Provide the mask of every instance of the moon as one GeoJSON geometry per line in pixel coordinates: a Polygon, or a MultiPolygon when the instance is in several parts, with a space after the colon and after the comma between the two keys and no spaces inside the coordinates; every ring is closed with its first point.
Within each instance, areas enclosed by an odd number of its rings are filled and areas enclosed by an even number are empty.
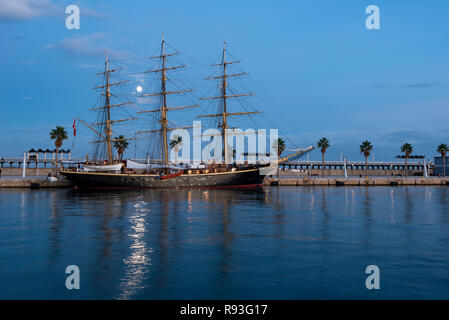
{"type": "Polygon", "coordinates": [[[141,91],[142,93],[142,87],[141,86],[137,86],[136,89],[136,91],[140,93],[141,91]]]}

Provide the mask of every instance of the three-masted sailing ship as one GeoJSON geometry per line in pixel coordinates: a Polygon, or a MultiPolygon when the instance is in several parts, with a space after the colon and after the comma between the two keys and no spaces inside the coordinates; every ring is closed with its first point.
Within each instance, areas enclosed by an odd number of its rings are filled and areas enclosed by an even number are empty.
{"type": "MultiPolygon", "coordinates": [[[[228,73],[228,66],[240,61],[228,61],[226,55],[226,42],[224,45],[220,63],[212,65],[220,68],[220,74],[206,79],[219,81],[219,94],[212,97],[199,98],[202,100],[219,100],[218,112],[214,114],[201,115],[197,118],[211,117],[216,119],[221,133],[224,163],[195,164],[190,163],[179,166],[169,162],[169,149],[168,132],[177,128],[169,127],[168,112],[200,106],[196,104],[187,106],[170,106],[167,102],[169,96],[192,91],[192,89],[178,90],[167,90],[167,72],[185,67],[185,65],[167,66],[167,59],[180,53],[177,52],[166,53],[166,44],[163,38],[160,55],[150,58],[160,60],[159,68],[145,72],[160,74],[160,91],[141,95],[141,97],[153,97],[158,98],[159,103],[157,108],[137,112],[141,114],[149,113],[158,115],[156,129],[139,131],[135,134],[155,134],[157,139],[151,140],[161,153],[149,163],[139,163],[129,160],[125,163],[113,157],[113,143],[131,139],[112,137],[112,125],[122,122],[136,120],[136,117],[121,119],[112,119],[112,110],[134,103],[129,101],[113,104],[110,99],[113,95],[111,88],[127,82],[127,80],[112,83],[109,76],[120,68],[111,69],[107,55],[104,72],[96,74],[104,77],[103,85],[93,88],[102,90],[102,105],[92,109],[99,111],[99,122],[90,124],[78,119],[96,134],[93,142],[96,146],[94,153],[97,159],[103,155],[106,159],[101,162],[91,163],[84,163],[82,168],[76,168],[60,171],[60,174],[72,182],[76,186],[82,188],[132,188],[197,187],[256,187],[262,185],[267,169],[283,161],[303,155],[312,149],[296,150],[293,154],[277,160],[273,163],[234,164],[230,160],[233,151],[228,144],[229,126],[228,117],[254,114],[260,112],[228,112],[228,100],[250,95],[254,93],[240,93],[236,94],[228,92],[228,84],[229,78],[242,76],[248,73],[228,73]]],[[[181,127],[185,129],[192,127],[181,127]]]]}

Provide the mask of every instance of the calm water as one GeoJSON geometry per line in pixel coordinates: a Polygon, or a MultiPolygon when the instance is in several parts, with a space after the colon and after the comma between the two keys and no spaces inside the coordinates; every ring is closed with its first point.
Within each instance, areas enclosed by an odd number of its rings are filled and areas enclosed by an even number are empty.
{"type": "Polygon", "coordinates": [[[207,190],[171,190],[81,193],[64,190],[0,190],[0,298],[121,299],[222,299],[395,298],[449,298],[449,190],[444,187],[306,187],[276,187],[255,191],[207,190]],[[380,290],[368,291],[365,287],[365,267],[371,263],[380,267],[380,290]],[[81,269],[81,290],[65,289],[65,267],[74,264],[81,269]]]}

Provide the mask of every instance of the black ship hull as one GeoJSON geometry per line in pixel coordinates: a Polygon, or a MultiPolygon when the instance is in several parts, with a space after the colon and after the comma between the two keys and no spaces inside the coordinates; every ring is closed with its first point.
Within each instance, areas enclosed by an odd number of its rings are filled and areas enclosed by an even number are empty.
{"type": "Polygon", "coordinates": [[[247,169],[229,172],[223,172],[203,174],[183,174],[169,178],[162,176],[150,174],[124,174],[89,172],[61,171],[60,174],[70,181],[77,187],[85,189],[122,189],[131,188],[135,189],[142,188],[166,188],[189,187],[203,187],[207,188],[218,187],[229,187],[233,188],[252,187],[257,187],[262,185],[264,177],[260,172],[258,168],[247,169]]]}

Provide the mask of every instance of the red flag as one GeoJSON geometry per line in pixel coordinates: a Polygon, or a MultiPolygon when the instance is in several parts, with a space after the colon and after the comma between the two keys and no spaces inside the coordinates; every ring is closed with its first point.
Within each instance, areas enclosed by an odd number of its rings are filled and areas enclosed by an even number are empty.
{"type": "Polygon", "coordinates": [[[74,119],[73,126],[73,135],[76,136],[76,119],[74,119]]]}

